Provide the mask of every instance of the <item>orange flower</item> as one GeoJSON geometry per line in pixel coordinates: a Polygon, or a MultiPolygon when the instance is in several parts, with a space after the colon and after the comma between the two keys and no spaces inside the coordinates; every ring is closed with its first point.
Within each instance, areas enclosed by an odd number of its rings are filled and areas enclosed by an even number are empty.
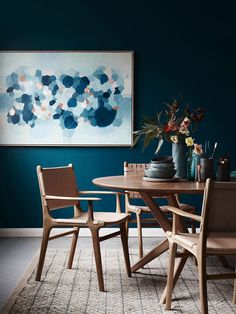
{"type": "Polygon", "coordinates": [[[195,143],[194,146],[193,152],[198,155],[202,154],[203,152],[202,145],[200,144],[195,143]]]}
{"type": "Polygon", "coordinates": [[[170,127],[173,132],[174,130],[174,132],[179,130],[179,127],[177,123],[175,122],[173,122],[169,124],[170,127]]]}

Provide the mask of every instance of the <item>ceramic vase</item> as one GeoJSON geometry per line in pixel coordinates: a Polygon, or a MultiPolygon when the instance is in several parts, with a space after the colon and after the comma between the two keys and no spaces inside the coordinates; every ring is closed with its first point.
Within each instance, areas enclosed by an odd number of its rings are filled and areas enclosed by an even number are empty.
{"type": "Polygon", "coordinates": [[[172,143],[172,153],[173,161],[175,164],[175,168],[177,172],[176,171],[176,176],[180,178],[184,178],[184,180],[187,176],[187,147],[184,141],[179,141],[179,143],[172,143]]]}

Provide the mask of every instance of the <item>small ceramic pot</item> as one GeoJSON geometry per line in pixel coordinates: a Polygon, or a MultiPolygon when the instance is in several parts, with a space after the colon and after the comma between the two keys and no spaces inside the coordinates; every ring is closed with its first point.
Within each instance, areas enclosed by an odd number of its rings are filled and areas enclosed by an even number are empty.
{"type": "Polygon", "coordinates": [[[214,178],[214,160],[211,158],[201,158],[200,161],[201,168],[200,173],[201,181],[205,182],[207,178],[214,178]]]}

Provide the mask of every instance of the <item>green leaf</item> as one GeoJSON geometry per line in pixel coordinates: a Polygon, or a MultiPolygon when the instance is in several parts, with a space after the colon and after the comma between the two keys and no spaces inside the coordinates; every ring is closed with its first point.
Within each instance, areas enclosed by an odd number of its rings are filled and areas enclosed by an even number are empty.
{"type": "Polygon", "coordinates": [[[148,123],[155,124],[156,123],[156,119],[155,118],[151,118],[146,116],[143,116],[143,119],[144,123],[148,123]]]}
{"type": "Polygon", "coordinates": [[[153,134],[149,133],[148,135],[147,133],[144,139],[143,146],[143,150],[147,148],[147,147],[150,143],[155,137],[154,138],[153,134]]]}
{"type": "Polygon", "coordinates": [[[157,114],[157,119],[159,125],[160,121],[160,120],[163,112],[161,111],[157,114]]]}
{"type": "Polygon", "coordinates": [[[136,136],[135,137],[133,143],[133,147],[137,144],[140,139],[140,136],[138,135],[136,136]]]}
{"type": "Polygon", "coordinates": [[[157,154],[161,148],[161,147],[163,143],[163,139],[160,135],[159,138],[159,140],[157,148],[155,152],[155,154],[157,154]]]}
{"type": "Polygon", "coordinates": [[[148,123],[144,124],[145,127],[149,129],[156,129],[157,127],[157,125],[155,124],[146,124],[148,123]]]}

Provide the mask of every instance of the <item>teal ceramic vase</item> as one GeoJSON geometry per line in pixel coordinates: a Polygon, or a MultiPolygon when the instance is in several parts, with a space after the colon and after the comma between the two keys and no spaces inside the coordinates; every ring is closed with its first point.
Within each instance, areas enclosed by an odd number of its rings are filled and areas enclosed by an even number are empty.
{"type": "Polygon", "coordinates": [[[172,152],[173,162],[175,163],[176,175],[177,177],[182,178],[187,178],[187,147],[184,141],[179,141],[179,143],[172,143],[172,152]]]}

